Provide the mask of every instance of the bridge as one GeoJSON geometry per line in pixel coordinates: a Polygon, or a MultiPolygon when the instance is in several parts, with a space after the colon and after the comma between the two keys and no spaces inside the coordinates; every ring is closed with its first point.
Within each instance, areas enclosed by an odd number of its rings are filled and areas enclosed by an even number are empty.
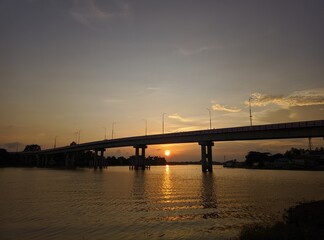
{"type": "Polygon", "coordinates": [[[188,143],[198,143],[201,147],[201,153],[202,171],[205,172],[207,171],[212,172],[212,146],[214,146],[214,142],[227,141],[257,140],[278,139],[307,138],[320,137],[324,137],[324,120],[317,120],[313,121],[293,122],[286,123],[261,125],[226,128],[193,131],[139,136],[107,140],[97,141],[50,149],[32,152],[22,152],[23,156],[33,155],[37,157],[38,161],[46,162],[49,157],[59,154],[65,154],[65,158],[66,164],[74,162],[74,153],[88,151],[94,151],[96,156],[100,153],[101,158],[97,158],[88,162],[92,167],[101,168],[105,166],[105,163],[101,161],[104,152],[106,148],[128,147],[130,146],[135,148],[135,158],[130,167],[137,169],[144,169],[148,166],[145,160],[145,149],[150,145],[165,144],[188,143]]]}

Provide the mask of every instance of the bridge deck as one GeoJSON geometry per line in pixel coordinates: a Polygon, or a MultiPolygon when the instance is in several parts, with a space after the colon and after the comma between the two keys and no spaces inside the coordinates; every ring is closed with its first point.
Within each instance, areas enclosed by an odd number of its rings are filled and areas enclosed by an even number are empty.
{"type": "MultiPolygon", "coordinates": [[[[109,148],[133,146],[150,145],[162,144],[183,143],[203,142],[226,141],[249,140],[280,139],[298,138],[319,137],[324,137],[324,120],[318,120],[314,121],[309,121],[285,123],[238,127],[203,130],[184,132],[139,136],[107,140],[97,141],[52,149],[47,149],[36,153],[41,154],[54,154],[90,150],[109,148]]],[[[34,154],[37,152],[28,152],[28,154],[34,154]]]]}

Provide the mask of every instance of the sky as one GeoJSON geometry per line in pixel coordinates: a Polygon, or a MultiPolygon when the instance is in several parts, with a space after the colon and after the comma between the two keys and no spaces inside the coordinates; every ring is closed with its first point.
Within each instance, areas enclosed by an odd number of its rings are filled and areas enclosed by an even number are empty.
{"type": "MultiPolygon", "coordinates": [[[[0,147],[12,151],[20,151],[28,144],[38,144],[44,149],[53,147],[56,139],[57,146],[65,146],[75,141],[85,142],[122,137],[144,135],[146,126],[148,134],[162,133],[162,122],[164,117],[165,133],[209,129],[209,109],[211,114],[212,128],[243,126],[249,125],[249,98],[251,97],[252,120],[254,125],[324,119],[324,1],[316,0],[162,0],[0,0],[0,112],[0,147]]],[[[213,148],[214,160],[236,159],[243,160],[248,151],[284,152],[292,147],[308,147],[308,139],[216,143],[213,148]]],[[[151,155],[163,155],[164,150],[168,149],[172,152],[167,161],[200,161],[199,144],[171,145],[149,146],[147,152],[151,155]]],[[[126,156],[135,154],[133,148],[108,149],[105,155],[126,156]]],[[[313,139],[313,146],[323,147],[323,139],[313,139]]]]}

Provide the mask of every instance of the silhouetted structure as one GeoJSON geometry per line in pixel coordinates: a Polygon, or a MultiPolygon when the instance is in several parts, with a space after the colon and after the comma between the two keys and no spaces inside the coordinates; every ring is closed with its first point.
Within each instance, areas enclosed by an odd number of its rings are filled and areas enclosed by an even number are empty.
{"type": "Polygon", "coordinates": [[[252,140],[277,139],[299,138],[324,137],[324,120],[317,121],[311,121],[287,123],[262,125],[228,128],[205,130],[164,134],[141,136],[107,140],[98,141],[80,144],[72,144],[69,146],[50,149],[39,151],[36,148],[35,151],[27,151],[19,154],[23,157],[37,157],[38,166],[48,166],[57,155],[64,154],[66,166],[72,167],[76,165],[75,160],[76,156],[87,151],[92,151],[94,159],[89,165],[98,168],[106,166],[101,160],[103,156],[103,151],[107,148],[111,148],[131,146],[135,147],[135,158],[130,164],[130,168],[139,169],[146,169],[150,164],[146,162],[145,151],[148,145],[180,143],[190,143],[197,142],[201,147],[201,154],[202,172],[208,171],[212,172],[212,148],[214,142],[221,141],[252,140]]]}

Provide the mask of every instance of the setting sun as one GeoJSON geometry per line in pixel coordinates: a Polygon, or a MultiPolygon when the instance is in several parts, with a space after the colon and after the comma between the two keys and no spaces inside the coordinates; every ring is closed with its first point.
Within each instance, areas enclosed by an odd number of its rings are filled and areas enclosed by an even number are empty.
{"type": "Polygon", "coordinates": [[[167,156],[169,156],[171,153],[171,151],[169,150],[165,150],[164,154],[167,156]]]}

